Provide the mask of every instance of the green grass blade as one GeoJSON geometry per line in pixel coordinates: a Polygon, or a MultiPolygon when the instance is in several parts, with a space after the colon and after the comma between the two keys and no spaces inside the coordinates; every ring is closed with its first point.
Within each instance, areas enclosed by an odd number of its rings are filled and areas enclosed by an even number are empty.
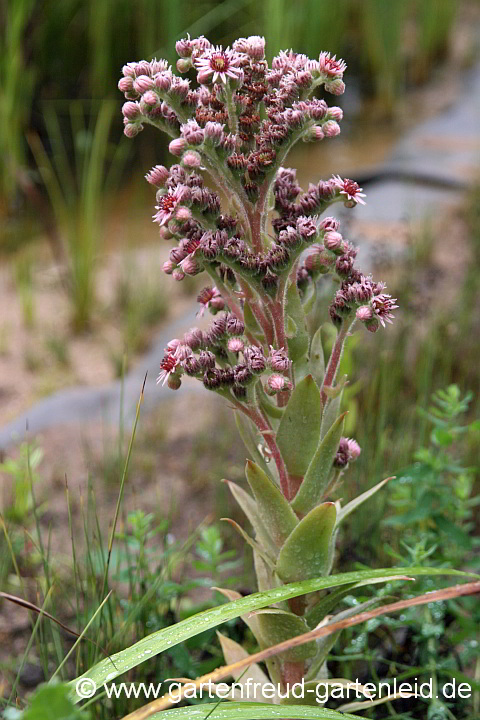
{"type": "MultiPolygon", "coordinates": [[[[444,569],[416,567],[392,568],[344,573],[334,576],[293,583],[263,592],[253,594],[209,610],[201,612],[174,625],[156,632],[142,639],[129,648],[101,661],[81,676],[94,681],[98,687],[159,654],[188,639],[237,617],[281,601],[320,590],[387,576],[408,575],[408,576],[425,575],[437,576],[452,575],[466,577],[473,575],[459,571],[444,569]]],[[[78,702],[80,698],[75,694],[75,685],[78,678],[71,682],[73,699],[78,702]]]]}
{"type": "Polygon", "coordinates": [[[195,707],[190,706],[182,708],[176,708],[156,713],[149,720],[180,720],[184,718],[190,720],[205,720],[209,717],[213,720],[269,720],[275,718],[283,718],[286,714],[293,720],[311,719],[324,720],[347,720],[352,719],[361,720],[360,716],[347,713],[341,713],[331,709],[308,706],[288,706],[288,712],[286,706],[272,705],[265,703],[224,703],[203,704],[195,707]]]}

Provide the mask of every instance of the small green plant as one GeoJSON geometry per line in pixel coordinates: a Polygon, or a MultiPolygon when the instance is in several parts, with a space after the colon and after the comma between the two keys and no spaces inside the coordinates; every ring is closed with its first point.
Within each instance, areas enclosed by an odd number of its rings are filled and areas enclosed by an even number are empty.
{"type": "Polygon", "coordinates": [[[24,136],[29,120],[33,95],[35,71],[33,67],[28,65],[25,58],[25,36],[35,8],[35,0],[19,0],[12,3],[3,3],[0,9],[0,75],[2,79],[0,87],[0,197],[6,199],[8,203],[12,202],[18,184],[17,172],[25,163],[26,150],[24,136]]]}
{"type": "MultiPolygon", "coordinates": [[[[480,495],[474,495],[474,482],[479,468],[464,466],[462,455],[470,444],[478,444],[480,425],[478,419],[463,425],[462,420],[468,411],[473,393],[463,395],[455,384],[433,394],[431,407],[426,411],[419,407],[418,414],[432,426],[429,445],[415,452],[415,463],[401,470],[391,482],[389,499],[390,515],[383,523],[384,528],[394,529],[400,541],[394,547],[387,547],[387,551],[394,561],[403,565],[443,568],[460,567],[476,572],[480,569],[480,539],[475,534],[475,512],[480,503],[480,495]]],[[[370,623],[370,633],[348,630],[342,644],[342,656],[334,656],[334,660],[340,663],[341,672],[350,673],[353,664],[367,663],[370,674],[376,662],[384,664],[389,682],[418,676],[419,682],[432,683],[433,697],[403,701],[404,713],[397,706],[398,720],[421,716],[428,703],[427,718],[438,720],[471,720],[474,698],[449,697],[452,679],[471,684],[473,697],[478,694],[478,687],[465,673],[465,667],[480,666],[480,652],[476,638],[480,621],[478,602],[466,598],[424,606],[422,610],[407,608],[400,619],[387,618],[370,623]],[[402,642],[392,642],[391,637],[403,637],[402,642]]],[[[396,584],[389,584],[373,593],[378,600],[396,590],[396,584]]],[[[432,591],[432,579],[422,577],[419,584],[424,592],[432,591]]]]}
{"type": "Polygon", "coordinates": [[[67,338],[52,332],[46,337],[45,344],[47,349],[61,367],[68,367],[70,363],[68,344],[67,338]]]}
{"type": "Polygon", "coordinates": [[[25,523],[33,505],[32,491],[32,487],[39,477],[37,470],[43,458],[43,450],[33,442],[24,442],[20,445],[18,458],[8,458],[0,464],[0,472],[4,473],[11,478],[12,484],[12,501],[6,512],[6,518],[20,525],[25,523]]]}
{"type": "Polygon", "coordinates": [[[114,105],[106,101],[101,104],[97,115],[93,114],[90,125],[87,125],[82,104],[77,102],[71,104],[71,128],[75,161],[72,169],[57,115],[48,107],[45,112],[45,120],[54,155],[51,159],[38,135],[30,135],[29,142],[39,170],[49,196],[58,229],[62,239],[63,256],[56,259],[66,267],[66,285],[72,305],[72,327],[79,332],[85,331],[90,325],[95,304],[95,274],[98,258],[102,247],[103,223],[105,218],[104,195],[107,186],[117,178],[126,156],[125,147],[121,142],[114,150],[109,142],[109,136],[114,105]]]}
{"type": "Polygon", "coordinates": [[[159,279],[161,268],[150,267],[142,270],[139,265],[129,259],[125,267],[116,289],[116,309],[120,314],[124,339],[124,351],[129,359],[135,354],[144,350],[148,344],[149,332],[156,325],[167,316],[168,306],[166,296],[162,283],[159,279]]]}
{"type": "Polygon", "coordinates": [[[17,292],[19,296],[22,308],[23,321],[26,329],[32,329],[35,324],[35,308],[32,271],[33,267],[33,262],[31,254],[28,248],[23,252],[20,252],[15,259],[15,280],[17,292]]]}

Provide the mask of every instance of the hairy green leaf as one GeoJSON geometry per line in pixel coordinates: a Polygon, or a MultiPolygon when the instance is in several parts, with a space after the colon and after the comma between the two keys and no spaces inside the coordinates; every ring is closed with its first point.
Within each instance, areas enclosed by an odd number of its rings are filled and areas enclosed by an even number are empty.
{"type": "Polygon", "coordinates": [[[319,441],[322,407],[319,389],[311,375],[307,375],[304,379],[299,382],[293,391],[282,418],[276,436],[277,444],[284,460],[288,471],[291,475],[303,477],[314,454],[319,441]]]}
{"type": "Polygon", "coordinates": [[[287,539],[278,556],[276,568],[277,573],[282,580],[289,582],[316,577],[326,573],[329,565],[329,547],[336,519],[336,509],[334,503],[325,503],[310,511],[300,522],[287,539]]]}
{"type": "Polygon", "coordinates": [[[321,332],[323,327],[319,327],[312,338],[309,355],[310,371],[320,388],[322,384],[325,372],[325,363],[321,332]]]}
{"type": "Polygon", "coordinates": [[[278,549],[268,532],[260,515],[258,507],[254,499],[238,485],[230,481],[225,481],[235,499],[242,509],[250,522],[256,534],[256,538],[261,544],[264,550],[274,558],[278,556],[278,549]]]}
{"type": "Polygon", "coordinates": [[[332,470],[333,463],[343,431],[344,421],[346,413],[338,417],[326,434],[321,442],[307,470],[305,477],[298,491],[291,504],[293,509],[298,513],[306,514],[320,502],[327,487],[332,470]]]}
{"type": "MultiPolygon", "coordinates": [[[[267,610],[260,610],[254,615],[257,619],[262,640],[265,647],[269,647],[302,634],[306,633],[309,629],[304,618],[298,616],[293,613],[277,609],[271,609],[267,610]]],[[[278,655],[283,661],[298,662],[314,657],[317,652],[317,645],[315,640],[300,646],[292,648],[278,655]]]]}
{"type": "Polygon", "coordinates": [[[280,548],[298,523],[297,517],[280,490],[253,461],[247,461],[246,470],[246,477],[255,498],[258,507],[259,515],[270,536],[280,548]]]}
{"type": "Polygon", "coordinates": [[[287,327],[286,327],[289,356],[294,363],[298,360],[306,355],[308,351],[309,338],[306,323],[306,316],[301,301],[296,282],[290,282],[286,292],[286,307],[287,327]]]}

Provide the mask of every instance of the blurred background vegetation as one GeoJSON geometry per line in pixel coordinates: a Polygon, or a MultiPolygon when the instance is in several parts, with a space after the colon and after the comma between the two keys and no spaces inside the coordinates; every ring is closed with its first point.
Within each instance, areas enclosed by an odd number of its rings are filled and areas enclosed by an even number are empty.
{"type": "MultiPolygon", "coordinates": [[[[350,102],[357,97],[374,99],[384,118],[393,119],[406,89],[426,81],[448,54],[456,13],[472,3],[450,0],[338,0],[334,3],[321,0],[266,0],[262,4],[248,0],[199,1],[179,3],[166,0],[47,0],[3,0],[0,9],[1,44],[0,137],[1,196],[4,204],[14,202],[19,169],[33,164],[25,137],[28,132],[37,132],[49,147],[57,143],[47,116],[56,113],[66,136],[71,115],[79,112],[78,101],[82,101],[85,113],[96,114],[101,104],[111,97],[120,102],[116,86],[122,66],[126,61],[157,56],[175,62],[174,41],[189,32],[193,36],[205,34],[215,43],[229,44],[235,37],[251,34],[265,34],[270,59],[280,48],[291,47],[314,57],[324,48],[347,59],[350,102]]],[[[121,117],[117,111],[113,120],[112,135],[117,145],[121,127],[121,117]]],[[[159,142],[150,138],[138,144],[134,152],[146,154],[145,143],[159,142]]],[[[68,153],[72,152],[72,140],[64,138],[68,153]]]]}

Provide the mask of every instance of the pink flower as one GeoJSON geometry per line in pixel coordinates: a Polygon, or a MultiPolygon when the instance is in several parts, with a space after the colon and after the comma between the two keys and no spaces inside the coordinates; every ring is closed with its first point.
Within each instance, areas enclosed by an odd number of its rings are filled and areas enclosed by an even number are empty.
{"type": "Polygon", "coordinates": [[[238,353],[244,350],[244,342],[238,337],[233,337],[228,340],[227,347],[230,352],[234,353],[238,353]]]}
{"type": "Polygon", "coordinates": [[[221,46],[217,46],[210,49],[195,61],[195,65],[198,70],[203,82],[213,75],[212,82],[215,83],[219,79],[226,85],[228,76],[234,80],[238,80],[243,76],[243,71],[239,66],[243,59],[240,54],[228,48],[223,50],[221,46]]]}
{"type": "Polygon", "coordinates": [[[376,317],[377,317],[383,327],[386,327],[385,322],[392,324],[392,320],[394,316],[391,311],[399,307],[395,303],[396,299],[392,298],[388,293],[382,293],[373,297],[371,304],[376,317]]]}
{"type": "Polygon", "coordinates": [[[347,67],[346,63],[341,59],[336,60],[336,54],[332,57],[330,53],[326,52],[321,52],[319,58],[319,66],[320,72],[332,78],[339,77],[341,78],[347,67]]]}
{"type": "Polygon", "coordinates": [[[171,352],[167,352],[160,364],[160,372],[157,379],[157,384],[162,383],[163,386],[168,380],[170,376],[176,369],[179,364],[179,359],[171,352]]]}
{"type": "MultiPolygon", "coordinates": [[[[223,304],[223,299],[218,289],[214,286],[212,287],[205,287],[200,293],[197,297],[197,302],[201,304],[204,307],[201,307],[196,316],[203,316],[206,309],[210,307],[211,303],[213,303],[212,306],[216,305],[216,301],[221,301],[223,304]]],[[[216,309],[223,309],[221,308],[216,306],[216,309]]]]}
{"type": "Polygon", "coordinates": [[[346,438],[347,448],[348,446],[348,452],[351,460],[356,460],[361,453],[361,449],[359,445],[355,440],[350,438],[346,438]]]}
{"type": "Polygon", "coordinates": [[[154,222],[157,222],[161,226],[165,225],[170,220],[173,218],[178,205],[182,201],[183,191],[182,187],[177,187],[174,191],[170,190],[166,194],[161,196],[158,201],[158,205],[156,207],[157,213],[153,216],[154,222]]]}
{"type": "Polygon", "coordinates": [[[340,190],[340,194],[346,196],[346,201],[365,205],[365,201],[361,198],[367,197],[362,191],[362,189],[356,182],[349,179],[342,179],[339,175],[334,175],[332,179],[334,186],[340,190]]]}

